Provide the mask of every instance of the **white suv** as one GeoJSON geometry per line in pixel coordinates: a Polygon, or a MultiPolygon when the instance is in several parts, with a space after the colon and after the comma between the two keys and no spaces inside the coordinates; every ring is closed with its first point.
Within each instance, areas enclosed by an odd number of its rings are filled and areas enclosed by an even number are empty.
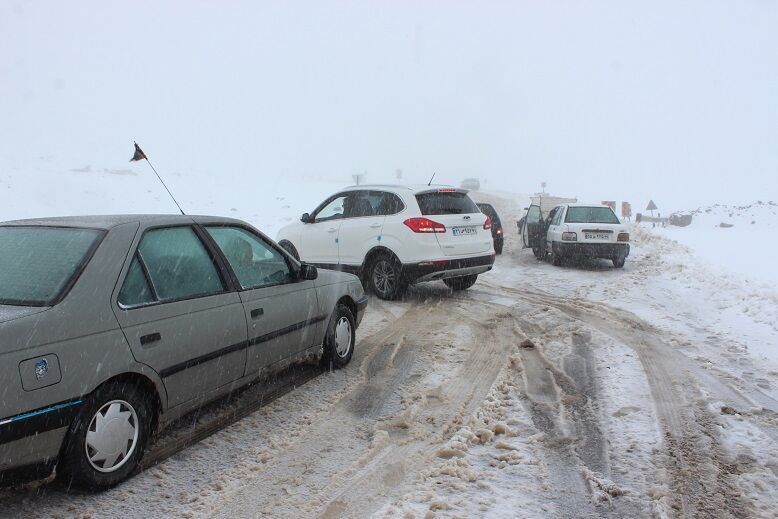
{"type": "Polygon", "coordinates": [[[546,251],[551,251],[553,265],[561,265],[563,259],[572,256],[583,256],[610,259],[616,268],[622,268],[630,251],[628,231],[610,207],[601,205],[563,204],[557,206],[549,212],[546,236],[546,251]]]}
{"type": "Polygon", "coordinates": [[[322,267],[357,273],[381,299],[394,299],[401,296],[409,284],[423,281],[442,280],[453,290],[467,289],[475,283],[478,275],[491,269],[495,258],[491,233],[491,220],[481,212],[464,190],[446,186],[408,186],[365,185],[346,188],[323,201],[312,213],[303,214],[299,223],[290,224],[279,231],[277,242],[296,258],[322,267]]]}

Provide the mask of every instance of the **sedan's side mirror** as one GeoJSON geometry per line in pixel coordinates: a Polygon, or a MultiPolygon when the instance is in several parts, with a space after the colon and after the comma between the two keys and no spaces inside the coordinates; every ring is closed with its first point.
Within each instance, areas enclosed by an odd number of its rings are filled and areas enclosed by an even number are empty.
{"type": "Polygon", "coordinates": [[[310,264],[302,263],[300,269],[300,280],[313,280],[317,279],[318,275],[318,271],[316,267],[310,264]]]}
{"type": "Polygon", "coordinates": [[[300,219],[302,223],[312,223],[313,220],[309,214],[309,213],[305,212],[307,213],[303,213],[300,219]]]}

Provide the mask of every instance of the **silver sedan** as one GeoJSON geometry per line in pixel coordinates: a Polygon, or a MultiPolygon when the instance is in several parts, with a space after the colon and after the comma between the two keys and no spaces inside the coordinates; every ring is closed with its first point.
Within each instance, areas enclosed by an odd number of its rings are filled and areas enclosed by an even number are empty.
{"type": "Polygon", "coordinates": [[[314,353],[330,366],[344,367],[353,355],[356,331],[368,302],[358,277],[299,263],[264,235],[240,220],[200,216],[142,216],[136,215],[57,218],[0,223],[0,479],[33,469],[38,474],[50,472],[57,464],[57,474],[69,483],[92,489],[108,488],[128,477],[139,463],[151,434],[189,411],[314,353]]]}

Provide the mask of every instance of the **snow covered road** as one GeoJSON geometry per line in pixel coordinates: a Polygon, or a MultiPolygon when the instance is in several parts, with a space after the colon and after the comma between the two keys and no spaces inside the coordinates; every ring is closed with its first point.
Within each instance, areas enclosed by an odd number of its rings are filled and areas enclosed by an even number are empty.
{"type": "Polygon", "coordinates": [[[345,370],[322,374],[305,367],[278,380],[277,398],[239,420],[267,394],[267,388],[252,388],[228,401],[211,405],[163,435],[153,448],[165,458],[116,489],[97,495],[68,493],[54,483],[0,491],[0,516],[5,517],[467,517],[777,517],[778,477],[778,332],[769,294],[760,293],[745,310],[736,302],[749,291],[733,284],[717,283],[716,275],[696,267],[693,256],[673,241],[635,228],[634,253],[621,271],[602,261],[560,268],[536,261],[530,252],[520,250],[513,226],[522,203],[481,194],[498,208],[507,231],[505,253],[471,290],[454,295],[441,283],[417,285],[404,301],[388,303],[373,298],[359,335],[354,360],[345,370]],[[218,421],[235,422],[182,451],[175,445],[218,421]]]}

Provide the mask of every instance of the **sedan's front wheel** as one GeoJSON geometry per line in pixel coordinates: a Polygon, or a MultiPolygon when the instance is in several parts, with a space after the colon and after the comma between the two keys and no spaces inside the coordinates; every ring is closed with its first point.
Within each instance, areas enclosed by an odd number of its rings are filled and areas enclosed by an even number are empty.
{"type": "Polygon", "coordinates": [[[355,321],[354,316],[349,307],[341,303],[337,306],[331,317],[327,330],[324,343],[324,350],[322,360],[322,364],[327,367],[341,368],[346,366],[350,361],[353,355],[355,340],[355,321]]]}
{"type": "Polygon", "coordinates": [[[61,458],[59,475],[67,484],[90,490],[103,490],[114,486],[128,477],[136,468],[143,454],[151,432],[152,413],[148,404],[148,400],[138,387],[125,383],[110,383],[97,389],[87,400],[81,412],[71,426],[61,458]]]}

